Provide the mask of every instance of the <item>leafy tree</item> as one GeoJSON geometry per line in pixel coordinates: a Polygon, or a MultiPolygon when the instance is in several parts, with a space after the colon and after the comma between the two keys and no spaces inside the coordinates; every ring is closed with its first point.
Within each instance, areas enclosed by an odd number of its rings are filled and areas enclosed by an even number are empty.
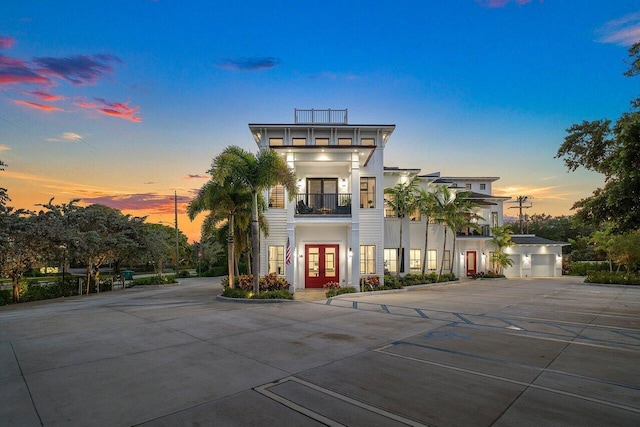
{"type": "Polygon", "coordinates": [[[175,228],[166,225],[149,223],[143,224],[143,234],[145,253],[148,258],[153,261],[155,273],[162,277],[164,264],[166,260],[171,258],[175,253],[175,228]]]}
{"type": "Polygon", "coordinates": [[[384,189],[384,193],[389,196],[384,201],[397,215],[400,219],[399,230],[399,247],[396,253],[396,277],[399,281],[400,275],[401,257],[403,253],[403,226],[404,218],[417,209],[417,186],[420,180],[416,175],[408,181],[404,183],[397,183],[394,187],[384,189]]]}
{"type": "Polygon", "coordinates": [[[514,262],[504,251],[504,248],[514,245],[511,240],[512,230],[506,225],[493,227],[491,230],[492,237],[491,241],[496,248],[496,250],[492,255],[491,262],[498,267],[498,271],[495,273],[502,275],[505,267],[509,266],[513,266],[514,262]]]}
{"type": "Polygon", "coordinates": [[[608,250],[612,260],[619,265],[624,265],[627,271],[627,272],[634,271],[640,262],[640,230],[636,230],[636,231],[621,235],[614,236],[610,242],[608,250]]]}
{"type": "Polygon", "coordinates": [[[232,187],[248,189],[252,196],[251,232],[252,242],[252,259],[253,287],[255,295],[259,293],[259,241],[260,235],[258,194],[275,185],[283,185],[288,194],[289,200],[293,200],[297,194],[297,185],[295,173],[288,166],[285,160],[273,150],[269,149],[262,150],[255,155],[235,146],[230,146],[214,159],[212,168],[208,171],[214,181],[220,184],[229,183],[232,187]]]}
{"type": "Polygon", "coordinates": [[[0,211],[0,220],[2,227],[0,234],[0,275],[11,278],[13,289],[13,302],[19,302],[19,284],[25,273],[31,270],[35,264],[41,260],[43,241],[37,216],[32,211],[20,210],[14,210],[10,207],[0,211]]]}
{"type": "MultiPolygon", "coordinates": [[[[0,210],[4,209],[6,207],[6,203],[11,200],[10,199],[7,192],[7,189],[3,187],[0,187],[0,210]]],[[[4,171],[4,168],[8,165],[1,160],[0,161],[0,171],[4,171]]]]}
{"type": "MultiPolygon", "coordinates": [[[[607,222],[611,223],[615,232],[622,233],[640,228],[640,157],[640,111],[636,110],[640,107],[639,98],[632,102],[635,111],[623,114],[614,124],[609,120],[584,121],[580,124],[575,124],[567,130],[567,134],[555,157],[562,158],[569,171],[575,171],[579,166],[605,175],[605,184],[603,188],[596,189],[591,196],[574,203],[573,207],[576,211],[576,216],[583,222],[597,225],[607,222]]],[[[640,74],[640,42],[633,45],[629,50],[629,55],[634,59],[629,70],[625,74],[630,77],[640,74]]]]}

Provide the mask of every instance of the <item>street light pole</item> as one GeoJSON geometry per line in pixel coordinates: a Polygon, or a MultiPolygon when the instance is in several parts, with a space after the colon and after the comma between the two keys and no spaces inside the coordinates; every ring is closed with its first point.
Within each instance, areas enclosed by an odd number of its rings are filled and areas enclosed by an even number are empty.
{"type": "Polygon", "coordinates": [[[179,240],[178,221],[177,198],[177,191],[174,191],[174,207],[175,227],[176,249],[176,259],[175,268],[176,278],[178,275],[179,252],[179,240]]]}

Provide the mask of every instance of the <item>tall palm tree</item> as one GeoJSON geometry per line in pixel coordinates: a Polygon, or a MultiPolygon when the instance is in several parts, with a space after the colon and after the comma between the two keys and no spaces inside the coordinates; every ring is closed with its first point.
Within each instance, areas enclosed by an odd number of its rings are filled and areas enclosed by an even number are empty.
{"type": "Polygon", "coordinates": [[[430,223],[435,214],[437,201],[434,194],[424,189],[420,189],[417,199],[417,207],[420,212],[420,215],[426,219],[424,250],[421,271],[422,279],[424,279],[426,266],[428,259],[428,247],[429,229],[430,223]]]}
{"type": "MultiPolygon", "coordinates": [[[[457,238],[457,231],[466,227],[479,231],[480,229],[476,221],[485,219],[473,211],[479,206],[470,200],[468,199],[470,192],[457,192],[453,201],[453,209],[452,218],[449,219],[452,226],[453,243],[452,252],[455,255],[457,238]]],[[[451,257],[451,271],[453,271],[453,261],[454,257],[451,257]]]]}
{"type": "Polygon", "coordinates": [[[294,200],[297,193],[297,185],[295,173],[288,166],[285,160],[273,150],[269,149],[261,150],[255,155],[236,146],[230,146],[215,158],[212,167],[209,172],[213,180],[219,182],[229,182],[233,185],[242,186],[251,192],[252,198],[251,228],[252,232],[252,261],[253,285],[254,293],[259,293],[259,243],[258,194],[274,185],[281,185],[286,189],[290,201],[294,200]]]}
{"type": "Polygon", "coordinates": [[[445,186],[438,186],[433,194],[435,199],[434,210],[434,221],[442,225],[444,229],[443,248],[440,266],[438,273],[438,281],[443,271],[446,250],[448,229],[454,227],[452,223],[452,219],[454,216],[454,209],[453,202],[455,199],[455,195],[445,186]]]}
{"type": "Polygon", "coordinates": [[[235,226],[234,221],[237,213],[241,210],[243,206],[250,206],[252,198],[251,193],[243,188],[235,187],[226,182],[221,183],[211,180],[203,185],[198,194],[189,204],[187,208],[187,213],[191,221],[200,213],[204,211],[210,212],[203,224],[203,232],[208,228],[214,227],[223,220],[227,220],[228,224],[228,236],[227,240],[228,250],[228,264],[229,286],[233,288],[234,284],[235,250],[234,235],[235,226]]]}
{"type": "Polygon", "coordinates": [[[386,200],[387,205],[394,211],[400,219],[399,239],[399,247],[396,256],[396,276],[399,282],[401,264],[400,257],[402,256],[403,248],[402,240],[403,236],[403,221],[405,217],[416,209],[417,205],[417,186],[421,179],[415,176],[405,183],[399,183],[391,188],[386,188],[383,192],[389,196],[386,200]]]}

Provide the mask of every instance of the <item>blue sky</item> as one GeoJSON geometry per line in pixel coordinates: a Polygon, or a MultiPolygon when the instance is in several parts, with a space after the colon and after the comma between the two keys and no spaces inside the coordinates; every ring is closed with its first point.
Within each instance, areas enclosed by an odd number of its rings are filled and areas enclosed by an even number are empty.
{"type": "MultiPolygon", "coordinates": [[[[618,117],[639,93],[640,80],[624,77],[628,47],[640,38],[640,6],[637,1],[565,1],[513,0],[265,2],[247,1],[21,1],[7,0],[0,15],[0,156],[10,166],[0,174],[0,185],[7,187],[14,206],[29,207],[55,196],[57,203],[80,197],[85,203],[102,202],[136,215],[149,215],[150,221],[172,222],[174,190],[179,194],[181,212],[204,180],[212,158],[230,144],[256,150],[246,124],[292,122],[294,108],[349,108],[350,123],[396,124],[396,130],[385,150],[386,164],[457,176],[472,175],[502,177],[493,187],[498,195],[533,195],[532,213],[568,214],[570,206],[602,183],[602,177],[588,172],[567,173],[561,160],[553,159],[568,127],[583,120],[618,117]]],[[[193,240],[198,237],[198,227],[181,215],[180,224],[193,240]]]]}

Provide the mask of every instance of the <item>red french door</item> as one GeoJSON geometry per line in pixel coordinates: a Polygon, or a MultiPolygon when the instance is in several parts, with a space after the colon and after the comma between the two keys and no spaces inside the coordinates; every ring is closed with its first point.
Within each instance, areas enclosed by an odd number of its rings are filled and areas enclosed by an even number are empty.
{"type": "Polygon", "coordinates": [[[466,275],[469,276],[475,275],[477,271],[476,260],[476,252],[474,251],[467,251],[466,254],[466,275]]]}
{"type": "Polygon", "coordinates": [[[339,245],[305,245],[305,287],[310,288],[322,288],[325,283],[332,282],[339,282],[339,245]]]}

